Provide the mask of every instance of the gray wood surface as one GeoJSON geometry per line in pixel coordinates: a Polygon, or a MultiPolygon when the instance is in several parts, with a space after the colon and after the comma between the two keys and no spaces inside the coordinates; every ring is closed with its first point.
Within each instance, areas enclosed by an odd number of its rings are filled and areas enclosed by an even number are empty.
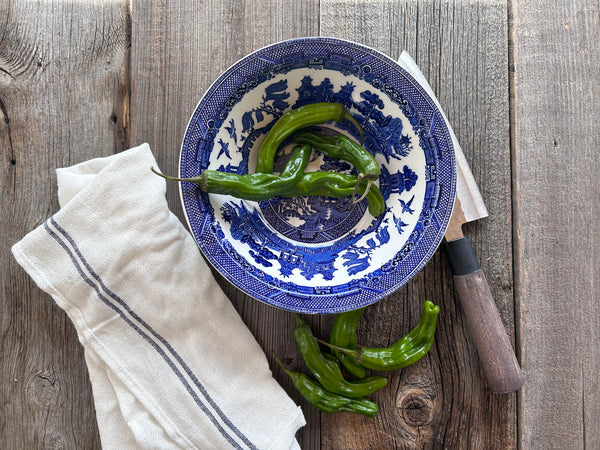
{"type": "Polygon", "coordinates": [[[515,243],[517,268],[516,289],[519,308],[522,355],[527,381],[522,393],[522,441],[525,448],[600,448],[600,302],[599,289],[600,245],[597,228],[600,218],[600,190],[595,179],[600,171],[600,130],[597,119],[600,112],[600,89],[598,84],[600,71],[600,5],[596,2],[579,1],[575,2],[548,2],[544,5],[519,3],[514,10],[514,97],[515,111],[514,142],[516,236],[515,243]]]}
{"type": "Polygon", "coordinates": [[[111,154],[123,149],[123,132],[118,114],[125,89],[123,82],[128,36],[125,3],[95,4],[91,2],[26,2],[5,0],[0,3],[0,119],[0,138],[2,157],[0,228],[2,232],[1,256],[2,292],[0,307],[0,448],[91,448],[100,446],[91,392],[81,346],[71,323],[50,297],[39,290],[12,257],[9,247],[58,209],[55,169],[94,157],[111,154]]]}
{"type": "MultiPolygon", "coordinates": [[[[374,420],[348,414],[320,414],[301,399],[282,372],[274,367],[274,376],[304,409],[308,424],[297,433],[303,449],[364,448],[600,448],[600,338],[599,274],[600,246],[594,226],[599,222],[600,191],[594,180],[600,168],[599,96],[600,8],[597,2],[548,2],[410,0],[208,1],[185,0],[85,2],[0,0],[0,148],[2,152],[0,183],[1,267],[0,340],[0,448],[100,448],[100,444],[82,347],[68,318],[13,260],[9,247],[58,210],[55,169],[149,142],[163,172],[176,173],[180,144],[188,119],[204,91],[221,72],[248,52],[287,38],[314,35],[334,36],[364,43],[396,59],[405,48],[419,64],[448,115],[490,211],[490,217],[463,227],[475,248],[506,327],[522,362],[527,384],[518,394],[498,395],[489,392],[461,311],[443,250],[437,252],[422,272],[397,292],[367,310],[358,331],[358,341],[384,347],[399,338],[416,322],[425,298],[440,304],[441,312],[436,341],[428,356],[413,367],[390,374],[390,385],[373,396],[382,410],[374,420]]],[[[303,369],[292,338],[293,315],[253,301],[215,274],[241,315],[267,353],[273,348],[294,368],[303,369]]],[[[326,339],[334,318],[329,316],[308,317],[316,333],[326,339]]],[[[167,191],[169,206],[184,221],[175,183],[167,191]]]]}
{"type": "MultiPolygon", "coordinates": [[[[406,1],[363,2],[338,0],[322,2],[321,33],[363,42],[397,60],[402,50],[407,50],[420,67],[446,112],[472,169],[490,213],[489,218],[464,226],[464,232],[472,241],[509,334],[513,336],[514,312],[512,284],[510,153],[509,148],[509,114],[507,64],[507,4],[500,1],[465,3],[406,1]]],[[[421,273],[402,290],[376,306],[365,323],[367,330],[383,329],[391,337],[400,335],[417,313],[424,298],[440,303],[441,312],[436,346],[428,362],[429,368],[417,367],[393,375],[395,398],[385,392],[380,400],[391,414],[382,424],[363,423],[362,432],[353,433],[352,419],[341,415],[329,417],[332,448],[345,442],[356,442],[348,448],[367,448],[375,435],[384,448],[405,447],[490,448],[496,446],[513,449],[517,444],[517,411],[516,394],[500,396],[491,393],[487,387],[454,290],[445,255],[439,251],[421,273]],[[410,421],[413,416],[428,419],[423,423],[410,421]],[[417,416],[419,405],[425,405],[417,416]]],[[[364,340],[378,339],[365,331],[364,340]]]]}

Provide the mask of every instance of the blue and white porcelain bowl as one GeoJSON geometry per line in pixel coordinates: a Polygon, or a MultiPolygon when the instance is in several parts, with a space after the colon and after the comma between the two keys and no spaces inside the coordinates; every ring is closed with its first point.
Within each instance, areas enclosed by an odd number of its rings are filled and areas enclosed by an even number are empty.
{"type": "MultiPolygon", "coordinates": [[[[382,166],[378,184],[386,203],[386,212],[376,219],[368,211],[366,200],[354,205],[347,199],[312,197],[253,202],[222,195],[207,194],[191,183],[180,183],[180,192],[189,227],[199,247],[210,262],[228,280],[245,293],[272,306],[303,313],[338,313],[369,305],[389,295],[408,282],[427,262],[441,242],[451,214],[455,192],[456,168],[451,138],[444,118],[424,89],[392,59],[363,45],[338,39],[317,37],[284,41],[256,51],[237,62],[218,78],[201,99],[191,118],[182,144],[179,174],[182,178],[197,176],[207,168],[244,174],[255,172],[258,148],[268,130],[283,113],[304,104],[318,102],[342,102],[361,125],[365,134],[364,145],[382,166]]],[[[308,169],[357,173],[349,163],[326,158],[314,151],[308,169]]],[[[324,125],[359,140],[356,129],[350,124],[332,122],[324,125]]],[[[280,171],[294,143],[288,142],[281,145],[274,171],[280,171]]]]}

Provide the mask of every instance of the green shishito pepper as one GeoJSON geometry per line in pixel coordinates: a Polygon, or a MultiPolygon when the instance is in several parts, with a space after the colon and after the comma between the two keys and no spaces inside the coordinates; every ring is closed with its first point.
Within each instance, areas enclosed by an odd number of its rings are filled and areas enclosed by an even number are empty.
{"type": "Polygon", "coordinates": [[[278,175],[274,174],[258,173],[239,175],[241,174],[212,170],[205,170],[198,177],[188,178],[180,178],[167,176],[151,169],[156,174],[170,180],[188,182],[197,184],[203,192],[218,194],[231,195],[237,198],[255,201],[269,200],[285,189],[293,187],[295,183],[301,180],[309,160],[312,149],[309,145],[301,145],[294,148],[291,156],[282,172],[278,175]]]}
{"type": "MultiPolygon", "coordinates": [[[[334,323],[330,336],[329,342],[333,345],[346,348],[353,349],[356,347],[356,329],[359,321],[367,307],[357,309],[337,314],[334,323]]],[[[334,350],[333,353],[350,374],[363,379],[366,375],[366,371],[365,367],[360,365],[354,361],[354,359],[338,350],[334,350]]]]}
{"type": "Polygon", "coordinates": [[[369,212],[375,217],[377,217],[385,212],[385,201],[379,189],[374,185],[368,188],[368,183],[363,180],[359,180],[357,176],[333,172],[308,172],[303,175],[297,183],[276,194],[286,198],[304,196],[319,196],[339,198],[351,196],[355,193],[365,195],[368,203],[369,212]]]}
{"type": "Polygon", "coordinates": [[[430,301],[426,301],[419,321],[415,327],[407,334],[391,346],[386,348],[370,348],[357,346],[356,349],[349,349],[332,345],[332,344],[319,340],[318,341],[334,350],[339,351],[351,357],[354,361],[363,366],[378,371],[388,371],[410,366],[422,358],[429,350],[433,344],[439,308],[430,301]]]}
{"type": "Polygon", "coordinates": [[[320,102],[318,103],[306,104],[283,114],[274,124],[265,137],[259,148],[257,163],[256,172],[261,173],[272,173],[274,164],[275,155],[280,144],[289,136],[299,129],[304,127],[322,124],[331,121],[340,121],[345,119],[354,124],[361,134],[361,141],[363,134],[362,129],[356,120],[346,109],[344,105],[338,103],[320,102]]]}
{"type": "MultiPolygon", "coordinates": [[[[254,201],[261,201],[268,200],[276,196],[287,198],[306,196],[321,196],[337,198],[347,197],[353,194],[358,182],[358,194],[364,194],[367,188],[367,184],[356,176],[327,171],[309,172],[304,172],[311,150],[310,146],[300,146],[295,148],[293,153],[284,170],[280,175],[260,173],[242,175],[214,170],[205,170],[198,177],[188,178],[180,178],[167,176],[151,169],[155,173],[169,180],[196,183],[202,191],[209,193],[231,195],[237,198],[254,201]]],[[[377,187],[373,186],[366,194],[369,211],[376,218],[385,211],[385,200],[377,187]]]]}
{"type": "Polygon", "coordinates": [[[293,140],[296,144],[309,145],[320,152],[332,158],[339,159],[347,161],[355,166],[358,172],[360,177],[368,181],[376,181],[380,175],[380,166],[366,148],[344,135],[339,133],[331,135],[326,135],[310,130],[299,130],[293,136],[293,140]]]}
{"type": "Polygon", "coordinates": [[[367,181],[367,186],[362,196],[356,200],[354,198],[358,189],[358,183],[353,194],[353,204],[362,200],[370,190],[371,186],[380,176],[380,169],[379,165],[373,156],[369,153],[367,149],[346,136],[339,133],[332,135],[325,135],[306,129],[302,129],[295,133],[293,137],[294,142],[298,144],[308,144],[322,153],[332,158],[345,160],[353,164],[356,168],[358,172],[358,181],[363,179],[367,181]]]}
{"type": "Polygon", "coordinates": [[[299,350],[306,364],[320,384],[329,392],[352,398],[363,397],[372,393],[384,387],[387,383],[387,378],[380,376],[372,376],[359,380],[346,380],[342,374],[340,366],[330,361],[320,350],[318,343],[311,330],[309,325],[297,316],[297,323],[294,329],[294,336],[299,350]]]}
{"type": "Polygon", "coordinates": [[[276,361],[284,371],[290,378],[293,385],[303,397],[313,406],[321,411],[329,413],[342,412],[348,412],[356,414],[361,414],[368,417],[373,417],[378,413],[379,409],[376,403],[364,398],[351,398],[330,392],[325,389],[317,382],[304,373],[291,371],[285,367],[278,357],[274,355],[276,361]]]}

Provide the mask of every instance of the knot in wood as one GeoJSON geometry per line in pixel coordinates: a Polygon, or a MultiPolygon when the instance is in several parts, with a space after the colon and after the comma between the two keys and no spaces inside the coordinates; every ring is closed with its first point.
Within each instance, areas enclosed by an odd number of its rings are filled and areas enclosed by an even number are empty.
{"type": "Polygon", "coordinates": [[[30,402],[43,407],[48,407],[56,402],[60,390],[58,381],[54,373],[47,371],[43,371],[36,374],[27,382],[26,389],[27,395],[30,402]]]}
{"type": "Polygon", "coordinates": [[[398,412],[407,425],[414,427],[420,427],[428,425],[432,422],[433,414],[433,407],[432,402],[428,394],[419,389],[411,389],[402,393],[399,397],[397,403],[398,412]]]}
{"type": "Polygon", "coordinates": [[[46,429],[43,436],[43,448],[48,449],[62,449],[71,448],[75,443],[68,440],[65,436],[61,434],[61,431],[55,430],[48,430],[46,429]]]}

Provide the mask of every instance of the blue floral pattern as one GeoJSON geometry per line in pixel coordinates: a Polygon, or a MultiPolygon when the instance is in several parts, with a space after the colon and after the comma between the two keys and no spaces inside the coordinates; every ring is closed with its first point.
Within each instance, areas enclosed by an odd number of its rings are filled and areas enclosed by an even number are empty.
{"type": "MultiPolygon", "coordinates": [[[[380,163],[382,170],[378,185],[386,202],[386,213],[377,219],[369,215],[366,200],[353,205],[346,199],[333,199],[321,197],[277,198],[258,203],[202,193],[191,185],[182,184],[182,199],[192,233],[210,262],[234,284],[256,298],[276,306],[301,312],[336,312],[356,308],[376,301],[401,286],[419,270],[438,245],[450,215],[455,187],[454,158],[451,142],[445,123],[423,90],[393,62],[365,47],[333,39],[310,38],[288,41],[252,54],[227,71],[201,101],[190,122],[183,145],[180,172],[181,176],[195,176],[207,168],[242,173],[251,173],[256,150],[264,136],[280,116],[292,108],[319,101],[332,101],[344,104],[365,131],[364,145],[380,163]]],[[[308,170],[326,170],[357,173],[348,162],[327,158],[314,150],[308,170]]],[[[321,126],[323,133],[334,129],[358,140],[357,130],[350,122],[342,121],[321,126]]],[[[282,170],[294,143],[284,141],[276,158],[275,171],[282,170]]]]}

